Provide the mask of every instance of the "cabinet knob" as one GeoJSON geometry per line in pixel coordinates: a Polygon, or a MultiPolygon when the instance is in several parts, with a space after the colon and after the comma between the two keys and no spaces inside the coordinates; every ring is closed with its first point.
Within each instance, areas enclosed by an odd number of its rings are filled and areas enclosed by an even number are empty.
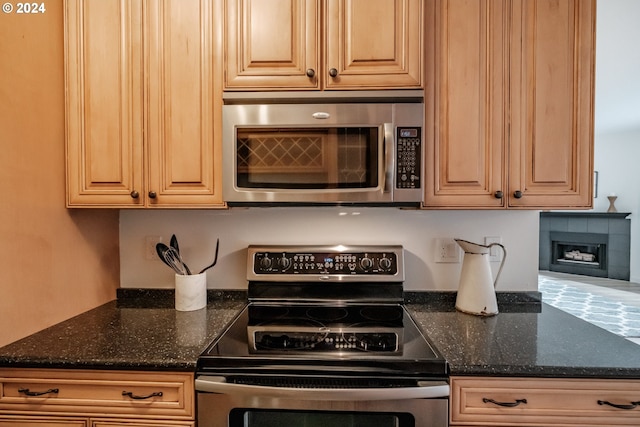
{"type": "Polygon", "coordinates": [[[518,190],[514,192],[514,197],[517,199],[519,199],[523,197],[523,193],[519,190],[518,190]]]}
{"type": "Polygon", "coordinates": [[[494,193],[494,197],[497,199],[502,199],[504,195],[502,191],[499,190],[494,193]]]}
{"type": "Polygon", "coordinates": [[[338,75],[338,70],[334,68],[331,68],[329,71],[329,75],[332,77],[337,77],[338,75]]]}
{"type": "Polygon", "coordinates": [[[310,68],[306,70],[306,74],[309,78],[313,78],[315,75],[315,70],[310,68]]]}
{"type": "Polygon", "coordinates": [[[157,197],[157,193],[155,191],[151,191],[148,193],[148,197],[151,199],[155,199],[157,197]]]}
{"type": "Polygon", "coordinates": [[[134,190],[130,193],[131,198],[135,199],[139,198],[139,192],[134,190]]]}

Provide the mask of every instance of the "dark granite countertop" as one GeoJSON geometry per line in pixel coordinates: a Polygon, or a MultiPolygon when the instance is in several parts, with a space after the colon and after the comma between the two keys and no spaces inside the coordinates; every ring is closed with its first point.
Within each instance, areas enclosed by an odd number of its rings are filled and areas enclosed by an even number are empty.
{"type": "MultiPolygon", "coordinates": [[[[449,362],[452,375],[542,376],[549,377],[640,378],[640,346],[536,300],[536,293],[525,294],[521,301],[499,300],[501,313],[496,316],[484,318],[456,312],[450,294],[428,293],[415,293],[406,297],[408,310],[424,333],[449,362]]],[[[129,294],[120,291],[118,299],[8,345],[0,349],[0,367],[160,370],[195,371],[198,355],[219,335],[246,303],[246,293],[210,293],[208,308],[190,312],[177,312],[166,294],[150,292],[129,294]]]]}
{"type": "Polygon", "coordinates": [[[451,308],[436,307],[432,304],[408,304],[407,309],[424,333],[448,361],[452,375],[519,376],[593,378],[617,378],[640,379],[640,346],[628,340],[546,304],[540,304],[538,310],[521,310],[511,307],[492,317],[480,317],[458,312],[451,308]]]}
{"type": "Polygon", "coordinates": [[[210,298],[206,309],[186,312],[176,311],[173,307],[173,299],[150,292],[139,298],[126,298],[110,302],[1,348],[0,353],[0,367],[156,370],[195,371],[197,358],[235,316],[246,303],[246,294],[243,299],[235,297],[210,298]]]}

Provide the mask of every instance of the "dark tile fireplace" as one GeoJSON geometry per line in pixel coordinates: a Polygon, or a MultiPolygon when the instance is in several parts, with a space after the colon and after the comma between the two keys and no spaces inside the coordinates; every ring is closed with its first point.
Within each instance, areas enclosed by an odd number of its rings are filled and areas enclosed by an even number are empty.
{"type": "Polygon", "coordinates": [[[540,218],[539,269],[567,273],[624,280],[630,280],[630,224],[629,213],[560,212],[542,212],[540,218]]]}

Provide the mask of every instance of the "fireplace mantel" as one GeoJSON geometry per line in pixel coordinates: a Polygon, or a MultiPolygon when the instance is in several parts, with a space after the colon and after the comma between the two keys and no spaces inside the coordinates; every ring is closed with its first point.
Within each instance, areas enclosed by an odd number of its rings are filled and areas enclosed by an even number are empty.
{"type": "Polygon", "coordinates": [[[540,214],[542,218],[551,218],[555,217],[566,218],[595,218],[618,219],[627,219],[627,217],[631,215],[631,213],[625,212],[616,212],[612,213],[602,212],[576,212],[554,211],[544,211],[540,214]]]}
{"type": "MultiPolygon", "coordinates": [[[[578,236],[577,241],[582,242],[581,236],[594,235],[606,236],[606,255],[601,258],[607,260],[605,277],[621,280],[629,280],[630,276],[630,213],[620,212],[613,213],[595,212],[541,212],[540,217],[539,270],[554,270],[557,266],[553,259],[553,241],[552,236],[560,234],[578,236]]],[[[591,275],[588,270],[576,269],[575,274],[602,276],[595,271],[591,275]]]]}

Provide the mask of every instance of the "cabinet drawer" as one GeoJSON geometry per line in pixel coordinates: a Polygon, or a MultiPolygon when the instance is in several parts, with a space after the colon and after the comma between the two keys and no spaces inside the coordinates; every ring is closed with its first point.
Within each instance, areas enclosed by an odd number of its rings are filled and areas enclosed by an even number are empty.
{"type": "Polygon", "coordinates": [[[130,419],[122,420],[96,419],[91,421],[90,427],[195,427],[195,421],[175,421],[153,420],[134,420],[130,419]]]}
{"type": "Polygon", "coordinates": [[[535,379],[527,378],[489,378],[453,377],[451,381],[451,425],[495,425],[552,426],[640,426],[640,381],[628,380],[535,379]],[[628,406],[629,409],[616,408],[603,402],[628,406]]]}
{"type": "Polygon", "coordinates": [[[68,418],[70,419],[56,417],[56,418],[33,417],[21,416],[6,416],[0,415],[0,427],[88,427],[87,419],[80,419],[68,418]]]}
{"type": "Polygon", "coordinates": [[[0,369],[0,410],[16,413],[64,414],[85,416],[94,414],[133,415],[137,417],[155,417],[189,419],[194,417],[194,398],[193,373],[178,373],[107,371],[0,369]]]}

